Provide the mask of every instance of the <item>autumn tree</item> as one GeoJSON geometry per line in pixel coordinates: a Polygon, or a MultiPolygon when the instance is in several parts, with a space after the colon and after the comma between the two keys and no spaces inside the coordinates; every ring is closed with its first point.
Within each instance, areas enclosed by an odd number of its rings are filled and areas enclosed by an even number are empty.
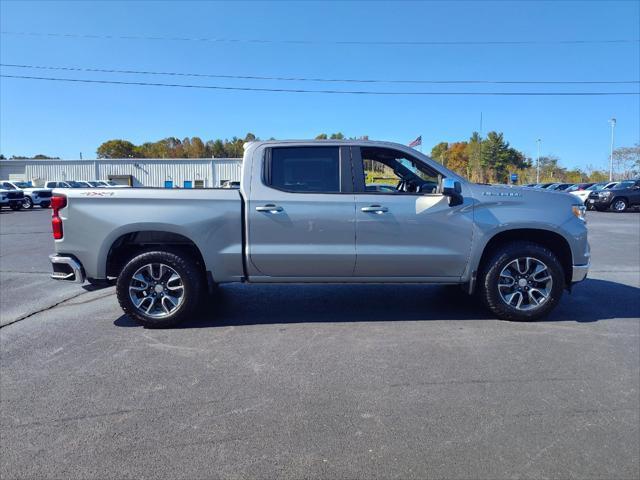
{"type": "Polygon", "coordinates": [[[134,144],[126,140],[114,139],[103,143],[98,148],[96,153],[97,153],[98,158],[129,158],[134,156],[136,148],[134,144]]]}

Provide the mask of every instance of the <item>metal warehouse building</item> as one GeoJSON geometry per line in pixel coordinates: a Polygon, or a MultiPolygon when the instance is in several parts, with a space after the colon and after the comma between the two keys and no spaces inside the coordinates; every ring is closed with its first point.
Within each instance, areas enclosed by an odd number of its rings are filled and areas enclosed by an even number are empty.
{"type": "Polygon", "coordinates": [[[0,160],[0,179],[31,181],[35,186],[41,186],[47,181],[82,180],[112,180],[121,184],[126,184],[136,187],[201,188],[220,187],[224,181],[240,181],[241,159],[216,158],[214,159],[108,159],[84,160],[0,160]]]}

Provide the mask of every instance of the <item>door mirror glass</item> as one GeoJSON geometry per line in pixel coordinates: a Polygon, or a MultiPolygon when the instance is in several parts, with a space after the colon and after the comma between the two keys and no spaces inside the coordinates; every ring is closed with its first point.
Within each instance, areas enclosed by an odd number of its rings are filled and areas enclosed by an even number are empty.
{"type": "Polygon", "coordinates": [[[449,197],[449,206],[454,206],[459,205],[463,203],[462,188],[460,182],[450,178],[444,178],[442,184],[442,191],[443,195],[449,197]]]}

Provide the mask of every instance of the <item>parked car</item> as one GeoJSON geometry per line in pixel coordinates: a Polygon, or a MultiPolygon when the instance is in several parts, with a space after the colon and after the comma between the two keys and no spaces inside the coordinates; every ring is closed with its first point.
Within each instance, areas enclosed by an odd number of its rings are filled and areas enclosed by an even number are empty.
{"type": "Polygon", "coordinates": [[[128,185],[122,185],[110,180],[91,180],[93,181],[88,181],[88,183],[95,187],[101,188],[102,187],[126,188],[130,188],[130,186],[128,185]]]}
{"type": "Polygon", "coordinates": [[[572,196],[531,189],[473,184],[408,146],[385,142],[324,141],[252,142],[245,146],[240,194],[229,189],[162,189],[142,188],[113,190],[111,195],[87,196],[84,191],[54,192],[52,222],[56,253],[51,256],[52,278],[94,283],[116,278],[117,297],[126,314],[148,327],[166,327],[191,317],[207,287],[226,282],[292,283],[433,283],[461,285],[467,293],[479,292],[480,299],[496,317],[511,320],[534,320],[547,314],[559,303],[563,290],[586,278],[590,258],[583,206],[572,196]],[[394,192],[367,192],[365,180],[373,163],[397,176],[398,182],[394,192]]]}
{"type": "Polygon", "coordinates": [[[593,209],[587,201],[590,194],[594,191],[598,191],[610,188],[614,186],[619,182],[601,182],[599,183],[595,183],[588,187],[583,190],[572,190],[570,193],[577,197],[586,205],[588,209],[593,209]]]}
{"type": "Polygon", "coordinates": [[[45,184],[45,188],[51,189],[60,188],[87,188],[87,186],[75,181],[68,180],[66,181],[47,181],[45,184]]]}
{"type": "Polygon", "coordinates": [[[626,180],[618,183],[614,186],[608,189],[599,191],[594,191],[589,194],[588,202],[595,210],[602,211],[609,209],[616,212],[623,212],[631,207],[640,206],[640,180],[626,180]]]}
{"type": "Polygon", "coordinates": [[[539,184],[535,184],[533,188],[545,189],[554,183],[541,183],[539,184]]]}
{"type": "Polygon", "coordinates": [[[24,195],[23,191],[11,186],[11,189],[0,185],[0,209],[7,206],[13,210],[17,211],[21,209],[23,205],[24,195]]]}
{"type": "Polygon", "coordinates": [[[231,181],[227,180],[222,183],[221,188],[230,189],[239,189],[240,187],[240,182],[238,181],[231,181]]]}
{"type": "Polygon", "coordinates": [[[546,187],[542,187],[544,188],[551,191],[562,191],[568,188],[572,184],[568,183],[552,183],[554,184],[550,184],[546,187]]]}
{"type": "Polygon", "coordinates": [[[42,208],[48,208],[50,205],[52,191],[49,189],[33,187],[31,183],[21,181],[17,182],[6,180],[1,180],[0,184],[5,189],[11,186],[15,189],[22,190],[24,194],[23,205],[24,209],[32,209],[34,205],[38,205],[42,208]]]}
{"type": "Polygon", "coordinates": [[[582,191],[590,187],[595,184],[595,182],[591,182],[589,183],[577,183],[570,186],[566,189],[567,192],[582,191]]]}

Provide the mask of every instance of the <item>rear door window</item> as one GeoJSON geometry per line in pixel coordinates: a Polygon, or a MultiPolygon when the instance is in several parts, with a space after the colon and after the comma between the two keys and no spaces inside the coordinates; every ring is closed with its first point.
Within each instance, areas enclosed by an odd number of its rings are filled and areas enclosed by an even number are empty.
{"type": "Polygon", "coordinates": [[[280,148],[272,148],[267,155],[265,173],[265,183],[273,188],[289,192],[312,193],[337,193],[341,192],[340,183],[341,172],[340,151],[339,147],[284,147],[280,148]]]}

